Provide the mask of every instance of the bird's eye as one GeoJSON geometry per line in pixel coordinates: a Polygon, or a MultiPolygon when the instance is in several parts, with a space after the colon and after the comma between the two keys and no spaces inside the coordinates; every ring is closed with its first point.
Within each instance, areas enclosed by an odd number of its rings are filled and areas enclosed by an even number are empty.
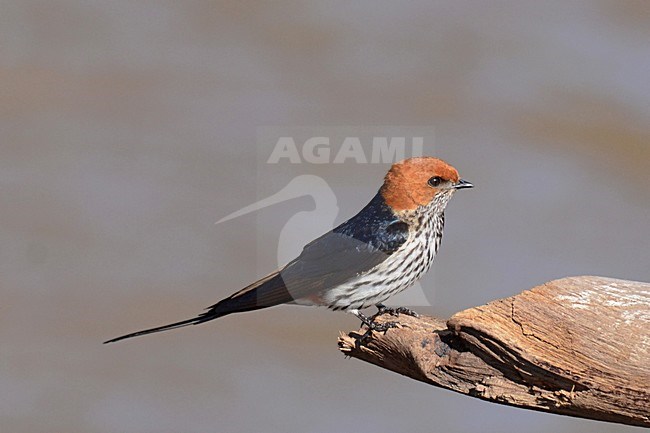
{"type": "Polygon", "coordinates": [[[428,184],[433,187],[437,187],[441,184],[443,180],[441,177],[437,176],[433,177],[428,180],[428,184]]]}

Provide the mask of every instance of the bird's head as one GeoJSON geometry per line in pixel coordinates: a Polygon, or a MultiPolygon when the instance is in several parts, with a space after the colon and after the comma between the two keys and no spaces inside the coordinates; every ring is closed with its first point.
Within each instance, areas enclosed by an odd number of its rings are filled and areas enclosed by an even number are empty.
{"type": "Polygon", "coordinates": [[[421,207],[427,207],[432,204],[437,203],[441,212],[455,191],[459,189],[474,187],[471,183],[460,178],[457,170],[446,162],[433,157],[414,157],[393,164],[385,177],[384,183],[380,191],[385,201],[395,212],[414,211],[421,207]]]}

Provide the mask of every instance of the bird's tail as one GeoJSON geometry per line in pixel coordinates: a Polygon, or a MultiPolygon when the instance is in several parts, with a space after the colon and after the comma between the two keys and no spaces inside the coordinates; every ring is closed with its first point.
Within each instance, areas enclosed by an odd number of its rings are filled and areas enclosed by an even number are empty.
{"type": "Polygon", "coordinates": [[[162,326],[152,328],[128,334],[105,341],[104,344],[107,344],[134,337],[144,335],[160,332],[192,325],[200,324],[217,318],[226,314],[219,314],[213,311],[209,311],[196,317],[162,326]]]}
{"type": "Polygon", "coordinates": [[[150,334],[182,327],[204,323],[232,313],[255,310],[293,301],[294,299],[292,295],[286,288],[278,270],[261,279],[215,304],[208,308],[206,312],[200,314],[196,317],[162,326],[144,330],[118,337],[104,342],[104,344],[118,341],[138,336],[150,334]]]}

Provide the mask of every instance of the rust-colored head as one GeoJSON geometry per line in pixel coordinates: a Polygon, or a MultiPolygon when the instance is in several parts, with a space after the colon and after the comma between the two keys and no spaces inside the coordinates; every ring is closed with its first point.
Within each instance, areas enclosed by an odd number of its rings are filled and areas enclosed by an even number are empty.
{"type": "Polygon", "coordinates": [[[419,206],[427,206],[439,192],[452,192],[457,189],[472,187],[470,183],[460,179],[456,169],[444,161],[433,157],[414,157],[395,163],[386,175],[383,186],[380,191],[386,203],[396,212],[416,210],[419,206]]]}

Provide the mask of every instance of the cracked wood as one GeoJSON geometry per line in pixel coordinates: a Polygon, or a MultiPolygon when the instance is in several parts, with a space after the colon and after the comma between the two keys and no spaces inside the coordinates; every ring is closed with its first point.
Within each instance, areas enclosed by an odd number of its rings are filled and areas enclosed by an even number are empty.
{"type": "Polygon", "coordinates": [[[459,312],[446,321],[430,317],[382,316],[379,321],[398,321],[401,326],[382,334],[374,333],[370,340],[360,345],[358,338],[364,331],[353,332],[339,337],[339,347],[344,353],[424,382],[490,401],[559,414],[640,426],[650,427],[650,284],[601,277],[583,276],[552,281],[514,296],[459,312]]]}

